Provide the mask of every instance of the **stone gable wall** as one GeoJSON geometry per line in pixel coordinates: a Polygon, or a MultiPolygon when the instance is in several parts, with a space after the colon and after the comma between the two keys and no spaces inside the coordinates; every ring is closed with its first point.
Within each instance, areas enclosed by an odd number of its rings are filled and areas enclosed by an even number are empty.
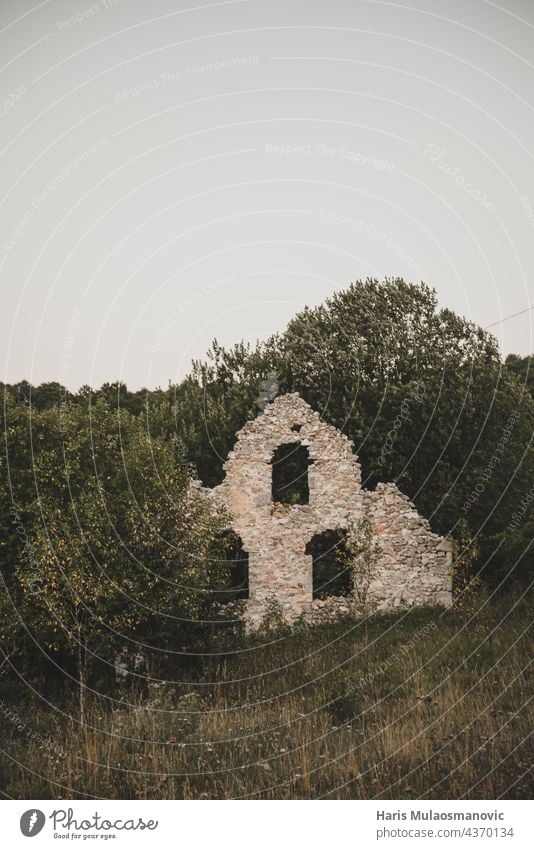
{"type": "Polygon", "coordinates": [[[370,606],[380,610],[417,604],[450,604],[450,543],[431,533],[427,522],[419,516],[410,502],[393,484],[380,485],[374,493],[361,489],[361,470],[349,439],[335,428],[321,421],[320,416],[295,393],[277,397],[258,418],[247,423],[238,434],[235,446],[224,466],[226,476],[222,484],[209,492],[215,501],[226,506],[232,517],[232,528],[241,538],[249,557],[249,597],[246,615],[251,628],[257,627],[273,599],[280,605],[286,620],[292,621],[301,616],[313,620],[348,612],[355,605],[347,598],[316,600],[312,598],[312,557],[304,552],[313,536],[327,530],[345,529],[368,511],[383,552],[368,594],[370,606]],[[281,444],[299,442],[308,449],[311,464],[308,471],[309,505],[274,506],[271,495],[273,454],[281,444]]]}
{"type": "Polygon", "coordinates": [[[422,518],[409,498],[400,492],[396,484],[378,484],[375,492],[365,492],[365,498],[373,528],[381,550],[377,570],[369,588],[368,601],[371,608],[380,610],[417,605],[440,605],[447,606],[452,603],[451,583],[452,545],[449,541],[432,532],[427,520],[422,518]]]}

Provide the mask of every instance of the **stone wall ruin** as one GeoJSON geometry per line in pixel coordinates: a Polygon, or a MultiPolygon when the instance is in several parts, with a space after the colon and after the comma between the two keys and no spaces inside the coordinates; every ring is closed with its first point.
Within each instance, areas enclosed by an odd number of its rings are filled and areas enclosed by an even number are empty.
{"type": "Polygon", "coordinates": [[[374,492],[362,490],[360,466],[349,439],[335,428],[322,421],[319,415],[296,393],[277,397],[255,420],[248,422],[237,435],[236,443],[224,466],[225,478],[222,484],[209,491],[214,500],[228,509],[232,519],[232,528],[248,555],[248,598],[246,602],[246,618],[250,628],[258,627],[274,599],[289,623],[302,616],[307,621],[317,621],[358,610],[357,595],[314,599],[312,541],[322,534],[344,530],[367,513],[380,547],[378,562],[370,581],[366,600],[370,610],[387,610],[418,605],[450,605],[452,600],[451,587],[451,543],[432,532],[427,521],[420,516],[411,502],[394,484],[379,484],[374,492]],[[296,486],[296,503],[273,502],[273,458],[280,446],[287,446],[288,463],[297,453],[295,445],[307,448],[308,465],[306,486],[296,486]]]}

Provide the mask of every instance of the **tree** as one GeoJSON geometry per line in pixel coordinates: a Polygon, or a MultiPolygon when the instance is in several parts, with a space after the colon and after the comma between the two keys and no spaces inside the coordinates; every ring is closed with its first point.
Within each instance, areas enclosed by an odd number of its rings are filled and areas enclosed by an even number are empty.
{"type": "Polygon", "coordinates": [[[515,354],[510,354],[506,357],[505,364],[505,369],[515,376],[520,383],[534,396],[534,367],[533,356],[529,355],[522,357],[515,354]]]}
{"type": "Polygon", "coordinates": [[[190,375],[179,384],[170,388],[169,392],[172,397],[172,417],[175,432],[185,449],[187,457],[193,464],[199,477],[206,486],[214,486],[221,482],[223,475],[222,466],[239,430],[249,418],[253,418],[262,411],[264,383],[273,373],[274,342],[253,346],[240,343],[228,350],[221,347],[215,339],[204,363],[195,360],[190,375]]]}
{"type": "Polygon", "coordinates": [[[2,574],[11,587],[3,596],[3,604],[11,600],[12,615],[3,624],[4,633],[19,617],[27,626],[29,634],[46,653],[61,653],[73,659],[79,687],[80,722],[85,723],[85,696],[92,667],[100,659],[110,663],[120,646],[142,644],[148,652],[168,651],[186,642],[197,621],[212,615],[213,602],[228,577],[225,564],[216,555],[216,535],[225,523],[224,517],[212,510],[208,501],[190,487],[190,475],[177,461],[172,443],[146,433],[143,420],[123,410],[112,411],[102,398],[88,408],[70,402],[41,412],[18,407],[14,411],[17,426],[10,426],[6,466],[14,462],[28,468],[34,480],[16,495],[20,503],[14,510],[24,512],[31,556],[18,556],[12,565],[2,563],[2,574]],[[23,437],[28,436],[30,455],[23,437]]]}
{"type": "Polygon", "coordinates": [[[368,593],[379,562],[381,551],[381,546],[373,530],[373,526],[367,510],[361,517],[351,523],[347,529],[344,540],[344,545],[339,548],[337,552],[338,559],[343,569],[349,569],[352,575],[353,593],[360,608],[364,613],[367,608],[368,593]]]}
{"type": "Polygon", "coordinates": [[[534,430],[534,402],[508,367],[504,368],[495,338],[478,326],[447,309],[439,309],[435,291],[423,284],[413,286],[400,279],[370,280],[356,282],[314,309],[305,309],[294,318],[283,333],[252,349],[241,344],[227,350],[214,343],[206,364],[196,364],[191,375],[175,389],[177,430],[202,479],[210,486],[222,480],[222,465],[240,427],[259,412],[257,405],[262,383],[269,374],[276,374],[280,393],[298,391],[322,416],[352,439],[362,467],[364,485],[372,489],[379,481],[396,481],[438,533],[453,534],[462,517],[479,543],[479,568],[498,569],[491,542],[495,534],[504,532],[515,505],[527,488],[533,472],[532,434],[534,430]],[[483,485],[483,496],[469,500],[472,494],[483,485]],[[499,462],[492,460],[497,450],[499,462]]]}

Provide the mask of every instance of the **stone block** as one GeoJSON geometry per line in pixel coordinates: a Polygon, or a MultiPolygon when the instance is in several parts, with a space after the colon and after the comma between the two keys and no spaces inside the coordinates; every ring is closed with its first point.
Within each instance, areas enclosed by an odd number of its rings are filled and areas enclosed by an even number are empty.
{"type": "Polygon", "coordinates": [[[312,600],[312,557],[305,554],[306,546],[316,534],[345,529],[360,518],[367,509],[382,551],[369,587],[369,608],[385,610],[418,604],[432,603],[449,606],[452,601],[451,587],[446,565],[451,560],[452,544],[431,533],[428,523],[395,484],[379,483],[373,493],[361,489],[361,469],[349,438],[322,420],[297,393],[277,397],[256,420],[246,423],[237,436],[236,442],[223,467],[226,473],[224,483],[207,493],[232,512],[232,530],[242,539],[249,558],[249,600],[245,602],[247,628],[254,629],[260,624],[273,597],[278,601],[289,621],[301,616],[310,621],[325,621],[361,608],[357,598],[335,597],[312,600]],[[309,505],[274,506],[271,497],[272,456],[279,445],[299,442],[308,449],[310,464],[308,473],[309,505]],[[295,424],[301,425],[297,432],[292,429],[295,424]]]}

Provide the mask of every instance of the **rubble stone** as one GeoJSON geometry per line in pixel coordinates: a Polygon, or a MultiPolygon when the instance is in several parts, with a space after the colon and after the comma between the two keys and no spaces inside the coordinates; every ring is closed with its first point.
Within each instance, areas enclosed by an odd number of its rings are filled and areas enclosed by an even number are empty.
{"type": "Polygon", "coordinates": [[[225,465],[226,475],[222,485],[206,491],[215,502],[226,507],[232,518],[232,529],[241,539],[249,558],[249,598],[245,606],[249,629],[257,628],[275,599],[286,621],[325,621],[358,609],[357,598],[330,597],[323,602],[313,599],[312,557],[305,552],[312,537],[328,530],[344,530],[367,512],[380,545],[380,555],[369,585],[366,604],[371,611],[423,605],[449,606],[452,602],[451,583],[452,544],[434,533],[407,497],[392,483],[378,485],[374,492],[361,488],[361,469],[350,440],[338,430],[322,421],[319,415],[297,393],[277,397],[254,421],[247,422],[240,432],[225,465]],[[271,489],[272,461],[275,450],[282,444],[298,442],[308,447],[310,462],[308,470],[309,505],[273,505],[271,489]]]}

